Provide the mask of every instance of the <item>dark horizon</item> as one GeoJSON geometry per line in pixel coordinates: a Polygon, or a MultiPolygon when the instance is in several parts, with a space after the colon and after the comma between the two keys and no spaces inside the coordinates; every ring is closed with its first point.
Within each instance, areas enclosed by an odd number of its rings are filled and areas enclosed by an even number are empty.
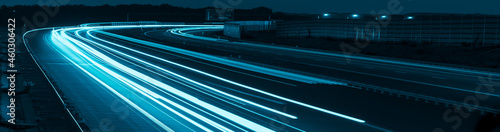
{"type": "MultiPolygon", "coordinates": [[[[286,1],[286,2],[278,0],[270,1],[246,1],[242,0],[241,3],[233,3],[233,5],[224,0],[210,0],[205,2],[195,1],[190,2],[185,0],[183,1],[168,1],[150,0],[136,1],[132,0],[118,1],[88,0],[90,1],[68,1],[60,5],[75,5],[96,6],[109,5],[113,6],[120,5],[129,5],[133,4],[146,5],[157,5],[166,4],[177,7],[191,8],[196,9],[210,7],[214,7],[214,2],[217,2],[225,4],[236,9],[249,9],[261,7],[266,7],[271,9],[275,12],[298,13],[312,14],[331,13],[349,13],[368,14],[372,11],[378,12],[382,10],[388,10],[388,5],[391,1],[397,7],[397,3],[400,2],[399,6],[402,6],[401,13],[395,13],[397,14],[420,13],[440,13],[473,14],[500,14],[500,10],[496,9],[496,5],[500,5],[500,1],[483,0],[474,2],[468,1],[454,1],[448,0],[442,1],[420,0],[421,1],[405,0],[370,1],[366,0],[343,1],[341,2],[315,0],[304,2],[298,0],[286,1]]],[[[24,1],[7,1],[2,4],[6,6],[25,5],[50,5],[54,1],[26,0],[24,1]]]]}
{"type": "MultiPolygon", "coordinates": [[[[320,13],[294,12],[278,11],[268,7],[264,6],[257,6],[259,7],[245,8],[233,8],[235,9],[244,10],[248,10],[260,8],[265,8],[270,9],[275,13],[279,12],[281,13],[290,14],[294,14],[301,15],[299,14],[306,15],[321,15],[327,13],[331,14],[334,13],[342,14],[346,13],[361,14],[370,14],[370,12],[361,13],[353,12],[322,12],[320,13]]],[[[193,9],[198,9],[213,8],[213,6],[209,6],[196,8],[188,7],[177,6],[169,4],[123,4],[111,5],[107,4],[99,5],[94,5],[74,4],[67,4],[62,6],[79,6],[81,5],[91,7],[95,7],[104,6],[106,5],[116,7],[114,6],[119,6],[140,5],[149,5],[154,6],[167,5],[178,8],[193,9]]],[[[500,15],[500,12],[495,14],[496,13],[481,13],[475,12],[471,13],[451,12],[432,12],[418,11],[416,12],[406,12],[395,14],[394,15],[415,14],[424,14],[428,13],[429,14],[460,14],[469,15],[474,14],[493,15],[500,15]]],[[[11,7],[18,6],[40,6],[36,4],[25,4],[23,5],[13,5],[9,6],[5,5],[0,5],[1,6],[11,7]]]]}

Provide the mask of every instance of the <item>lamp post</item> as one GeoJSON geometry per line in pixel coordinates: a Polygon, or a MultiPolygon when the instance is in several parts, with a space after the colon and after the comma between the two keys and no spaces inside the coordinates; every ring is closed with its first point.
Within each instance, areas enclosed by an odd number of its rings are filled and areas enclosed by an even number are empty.
{"type": "MultiPolygon", "coordinates": [[[[379,29],[378,34],[378,41],[380,41],[381,36],[381,32],[379,29]]],[[[380,20],[381,19],[385,19],[388,17],[386,15],[382,15],[381,17],[380,15],[380,20]]],[[[376,17],[376,21],[377,19],[378,21],[379,17],[376,17]]]]}
{"type": "MultiPolygon", "coordinates": [[[[353,19],[356,18],[358,18],[359,15],[357,14],[353,14],[351,15],[353,19]]],[[[349,15],[347,18],[348,19],[350,19],[349,15]]]]}
{"type": "MultiPolygon", "coordinates": [[[[380,16],[380,20],[381,19],[386,19],[388,17],[384,15],[382,16],[380,16]]],[[[379,17],[377,17],[376,18],[377,21],[379,17]]]]}
{"type": "MultiPolygon", "coordinates": [[[[413,16],[407,16],[409,17],[405,17],[403,20],[403,24],[402,33],[401,32],[402,36],[402,38],[404,41],[404,36],[403,35],[405,34],[404,29],[405,31],[405,20],[413,20],[413,16]]],[[[412,37],[412,32],[410,36],[410,42],[412,37]]]]}
{"type": "MultiPolygon", "coordinates": [[[[359,15],[357,14],[352,14],[351,16],[353,19],[358,18],[359,15]]],[[[356,34],[355,39],[358,40],[358,35],[359,37],[358,33],[358,29],[356,29],[356,34]]],[[[347,18],[348,19],[350,19],[349,15],[347,18]]],[[[353,25],[354,25],[354,24],[353,23],[353,25]]]]}

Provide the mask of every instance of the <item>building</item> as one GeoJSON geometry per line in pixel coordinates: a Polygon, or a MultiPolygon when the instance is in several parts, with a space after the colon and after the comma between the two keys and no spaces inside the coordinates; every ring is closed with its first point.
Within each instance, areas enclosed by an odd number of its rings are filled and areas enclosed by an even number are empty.
{"type": "Polygon", "coordinates": [[[499,15],[463,14],[443,14],[417,13],[402,15],[382,15],[360,14],[332,14],[326,13],[318,16],[317,20],[307,20],[285,21],[277,23],[277,35],[283,37],[328,37],[344,39],[353,39],[358,40],[363,39],[372,41],[387,42],[397,42],[426,43],[446,45],[472,45],[495,46],[500,45],[499,38],[500,37],[499,30],[499,15]]]}
{"type": "Polygon", "coordinates": [[[232,8],[207,8],[206,11],[206,21],[233,21],[234,19],[234,9],[232,8]]]}
{"type": "Polygon", "coordinates": [[[276,28],[276,23],[273,21],[234,21],[230,22],[225,22],[224,25],[224,35],[227,36],[235,38],[241,38],[241,36],[243,36],[245,32],[252,31],[260,31],[275,30],[276,28]]]}

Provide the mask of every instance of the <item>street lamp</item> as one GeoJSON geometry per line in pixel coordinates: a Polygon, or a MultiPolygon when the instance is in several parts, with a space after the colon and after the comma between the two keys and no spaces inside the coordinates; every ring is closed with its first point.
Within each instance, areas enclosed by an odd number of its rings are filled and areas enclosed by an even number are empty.
{"type": "Polygon", "coordinates": [[[324,13],[323,16],[326,17],[330,16],[330,14],[328,13],[324,13]]]}
{"type": "Polygon", "coordinates": [[[358,16],[358,14],[352,14],[352,15],[347,17],[347,19],[350,19],[350,17],[355,18],[359,17],[358,16]]]}
{"type": "MultiPolygon", "coordinates": [[[[404,35],[405,34],[404,29],[405,31],[405,20],[413,20],[413,16],[409,16],[403,19],[403,24],[402,33],[400,34],[404,35]]],[[[411,31],[410,40],[411,41],[413,37],[412,38],[413,32],[413,30],[412,32],[413,28],[413,21],[412,23],[412,29],[411,28],[410,31],[411,31]]],[[[402,37],[403,39],[405,38],[403,37],[402,37]]]]}
{"type": "MultiPolygon", "coordinates": [[[[381,19],[386,19],[388,17],[385,15],[381,16],[380,15],[380,20],[381,19]]],[[[376,18],[377,21],[379,18],[379,17],[377,17],[376,18]]]]}

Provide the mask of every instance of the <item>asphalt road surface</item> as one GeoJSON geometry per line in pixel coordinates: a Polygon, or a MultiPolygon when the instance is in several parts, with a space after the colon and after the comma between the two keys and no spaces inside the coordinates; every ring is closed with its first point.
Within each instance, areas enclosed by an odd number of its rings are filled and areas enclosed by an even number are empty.
{"type": "Polygon", "coordinates": [[[461,111],[441,103],[435,104],[438,99],[461,103],[470,96],[481,97],[479,109],[494,111],[498,108],[498,93],[487,92],[487,86],[498,80],[496,74],[413,65],[353,57],[349,63],[344,56],[296,48],[193,38],[185,34],[172,34],[170,26],[142,26],[116,27],[110,26],[105,28],[100,27],[90,28],[57,28],[53,30],[40,30],[30,38],[27,44],[42,68],[76,108],[89,127],[95,131],[340,131],[431,131],[441,129],[447,131],[474,131],[481,121],[489,118],[491,114],[482,115],[479,110],[473,112],[461,111]],[[395,90],[391,93],[351,86],[353,82],[395,90]],[[402,93],[412,93],[429,100],[419,100],[402,93]],[[475,88],[479,85],[484,86],[482,94],[476,95],[475,88]],[[144,32],[147,37],[157,38],[152,40],[141,37],[144,32]],[[480,81],[482,76],[487,82],[480,81]]]}

